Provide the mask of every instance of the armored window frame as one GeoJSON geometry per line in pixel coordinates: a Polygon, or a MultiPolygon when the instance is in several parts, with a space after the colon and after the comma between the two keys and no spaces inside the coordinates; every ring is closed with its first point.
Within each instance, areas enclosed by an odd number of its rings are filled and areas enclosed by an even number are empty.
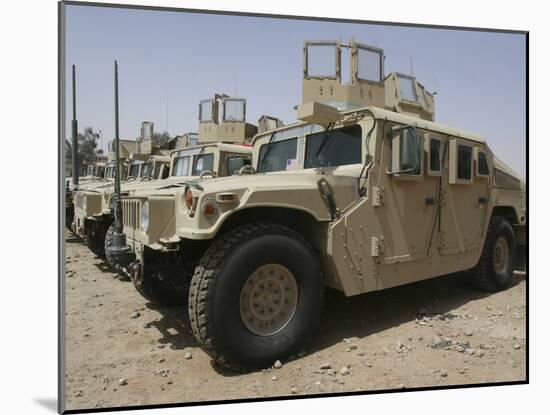
{"type": "Polygon", "coordinates": [[[397,91],[399,95],[399,100],[404,102],[411,103],[418,105],[421,105],[419,98],[419,94],[418,94],[416,78],[407,74],[397,73],[398,85],[397,91]],[[411,82],[413,87],[412,91],[414,94],[414,101],[403,97],[402,90],[402,85],[401,80],[404,79],[411,82]]]}
{"type": "Polygon", "coordinates": [[[353,45],[354,49],[352,66],[356,76],[357,80],[370,83],[377,85],[383,85],[384,81],[384,50],[379,48],[373,47],[365,44],[359,43],[354,43],[353,45]],[[360,61],[359,56],[360,50],[366,51],[368,52],[377,54],[379,57],[379,78],[380,79],[376,80],[365,78],[360,77],[360,61]]]}
{"type": "Polygon", "coordinates": [[[424,133],[424,141],[426,156],[426,174],[429,176],[435,176],[437,177],[442,176],[444,159],[443,160],[444,143],[442,139],[433,135],[429,133],[424,133]],[[434,169],[433,167],[432,158],[434,155],[432,151],[432,143],[436,143],[435,142],[439,143],[438,160],[439,165],[439,169],[434,169]]]}
{"type": "Polygon", "coordinates": [[[475,166],[476,176],[483,178],[489,178],[491,175],[491,170],[492,170],[490,165],[489,158],[486,151],[476,146],[475,151],[475,166]],[[484,160],[484,165],[486,168],[485,172],[481,172],[482,164],[482,157],[484,160]]]}
{"type": "Polygon", "coordinates": [[[241,122],[245,122],[246,118],[246,100],[243,98],[225,98],[224,100],[223,98],[222,111],[222,118],[223,122],[234,122],[238,123],[241,122]],[[229,102],[242,102],[242,118],[240,119],[228,119],[227,117],[226,104],[229,102]]]}
{"type": "Polygon", "coordinates": [[[201,100],[199,103],[199,123],[205,123],[216,122],[217,120],[217,110],[216,112],[217,105],[216,101],[211,99],[204,99],[206,100],[201,100]],[[204,119],[203,121],[203,105],[208,103],[212,104],[211,105],[211,111],[210,118],[208,119],[204,119]]]}
{"type": "Polygon", "coordinates": [[[470,142],[456,138],[450,139],[449,148],[449,184],[469,184],[473,183],[474,177],[474,145],[470,142]],[[461,163],[465,159],[460,159],[460,152],[468,147],[470,155],[469,177],[460,177],[461,163]]]}
{"type": "Polygon", "coordinates": [[[304,62],[303,71],[304,79],[332,79],[340,81],[341,79],[341,47],[340,42],[336,41],[306,41],[304,44],[304,62]],[[325,47],[332,46],[335,48],[335,66],[334,75],[313,75],[309,74],[309,50],[310,46],[316,47],[323,46],[325,47]]]}

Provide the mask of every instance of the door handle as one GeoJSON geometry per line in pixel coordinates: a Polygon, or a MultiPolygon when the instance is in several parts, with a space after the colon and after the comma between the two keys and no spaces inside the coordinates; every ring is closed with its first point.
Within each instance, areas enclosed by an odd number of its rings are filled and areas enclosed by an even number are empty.
{"type": "Polygon", "coordinates": [[[429,197],[425,199],[425,204],[428,205],[434,205],[435,203],[435,199],[433,197],[429,197]]]}
{"type": "Polygon", "coordinates": [[[487,199],[484,197],[480,197],[478,200],[479,204],[482,205],[480,204],[485,204],[487,203],[487,199]]]}

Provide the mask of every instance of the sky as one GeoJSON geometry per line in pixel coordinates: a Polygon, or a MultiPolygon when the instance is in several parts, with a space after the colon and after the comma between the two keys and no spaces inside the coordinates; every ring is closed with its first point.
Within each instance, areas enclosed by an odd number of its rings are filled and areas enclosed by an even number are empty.
{"type": "Polygon", "coordinates": [[[494,153],[524,178],[526,173],[526,53],[525,35],[519,34],[404,27],[381,25],[264,18],[70,5],[66,13],[67,117],[66,131],[69,135],[72,112],[71,83],[71,64],[77,67],[77,117],[80,129],[90,126],[102,133],[104,149],[114,137],[114,60],[118,59],[120,138],[138,138],[142,120],[153,121],[157,132],[168,131],[172,136],[198,130],[198,102],[219,93],[247,98],[247,121],[255,124],[262,114],[274,115],[288,123],[296,120],[294,106],[302,102],[303,40],[341,40],[346,43],[353,36],[356,41],[385,49],[385,75],[394,71],[413,74],[431,92],[435,91],[435,121],[484,136],[494,153]]]}

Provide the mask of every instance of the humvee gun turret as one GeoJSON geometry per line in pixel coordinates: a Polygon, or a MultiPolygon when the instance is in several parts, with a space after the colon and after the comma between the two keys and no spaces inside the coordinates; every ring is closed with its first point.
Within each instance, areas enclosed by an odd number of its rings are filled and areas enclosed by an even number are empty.
{"type": "Polygon", "coordinates": [[[188,284],[188,309],[192,330],[202,348],[219,364],[233,368],[262,368],[301,349],[312,336],[319,322],[324,286],[336,288],[348,297],[465,270],[476,285],[487,290],[501,290],[510,282],[516,247],[526,223],[524,201],[519,177],[495,157],[483,137],[433,122],[434,104],[416,102],[405,95],[398,75],[383,78],[383,51],[353,42],[349,44],[309,42],[305,43],[304,102],[298,109],[299,122],[256,135],[253,141],[253,165],[256,173],[192,183],[176,191],[173,205],[168,203],[162,191],[142,198],[127,198],[124,205],[136,220],[124,223],[137,259],[132,266],[132,277],[156,302],[168,302],[188,284]],[[338,70],[342,46],[351,51],[351,84],[341,84],[338,70]],[[387,96],[385,86],[393,83],[394,95],[387,96]],[[319,74],[313,62],[321,63],[324,70],[319,74]]]}

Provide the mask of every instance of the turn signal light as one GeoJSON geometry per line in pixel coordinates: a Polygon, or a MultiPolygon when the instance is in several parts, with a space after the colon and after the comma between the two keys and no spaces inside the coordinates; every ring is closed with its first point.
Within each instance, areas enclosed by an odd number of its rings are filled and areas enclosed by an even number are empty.
{"type": "Polygon", "coordinates": [[[203,214],[206,216],[211,216],[215,214],[216,212],[216,208],[213,204],[209,203],[206,203],[203,207],[203,214]]]}
{"type": "Polygon", "coordinates": [[[185,198],[185,202],[188,209],[192,209],[191,208],[193,204],[193,194],[191,190],[190,189],[186,191],[185,198]]]}

